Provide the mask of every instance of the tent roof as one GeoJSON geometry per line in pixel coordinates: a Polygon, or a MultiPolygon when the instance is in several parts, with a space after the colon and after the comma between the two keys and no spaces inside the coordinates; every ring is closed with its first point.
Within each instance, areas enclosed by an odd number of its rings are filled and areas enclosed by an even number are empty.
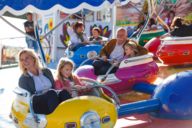
{"type": "MultiPolygon", "coordinates": [[[[117,0],[0,0],[0,15],[2,15],[6,12],[8,12],[15,15],[21,15],[25,13],[30,11],[32,12],[39,13],[43,14],[48,13],[55,11],[60,10],[66,13],[70,13],[69,14],[77,12],[84,8],[87,9],[91,10],[96,11],[113,6],[117,0]]],[[[124,1],[126,0],[121,0],[124,1]]]]}

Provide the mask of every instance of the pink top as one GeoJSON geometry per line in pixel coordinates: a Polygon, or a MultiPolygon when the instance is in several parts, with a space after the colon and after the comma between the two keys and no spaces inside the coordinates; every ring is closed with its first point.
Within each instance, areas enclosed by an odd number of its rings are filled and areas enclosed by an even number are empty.
{"type": "MultiPolygon", "coordinates": [[[[70,86],[70,82],[72,81],[68,80],[65,80],[64,82],[61,80],[57,80],[59,79],[55,80],[55,84],[54,88],[57,90],[61,90],[65,89],[65,90],[69,91],[71,87],[70,86]]],[[[83,87],[83,84],[82,84],[77,76],[73,75],[73,81],[75,85],[82,85],[83,87]]]]}

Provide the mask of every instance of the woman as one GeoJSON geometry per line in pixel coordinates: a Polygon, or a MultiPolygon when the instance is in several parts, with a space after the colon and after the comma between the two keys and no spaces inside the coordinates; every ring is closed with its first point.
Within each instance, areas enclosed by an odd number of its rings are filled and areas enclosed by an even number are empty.
{"type": "Polygon", "coordinates": [[[188,36],[192,36],[192,28],[191,30],[190,26],[188,26],[183,23],[184,21],[185,20],[180,17],[174,17],[174,18],[171,25],[171,32],[166,34],[160,37],[163,38],[164,38],[168,36],[184,37],[188,36]]]}
{"type": "Polygon", "coordinates": [[[179,17],[175,17],[173,20],[173,23],[172,21],[171,27],[172,31],[170,32],[171,36],[185,37],[186,36],[192,36],[192,29],[188,26],[183,23],[184,21],[185,20],[179,17]]]}
{"type": "Polygon", "coordinates": [[[70,36],[70,42],[69,46],[70,50],[74,51],[81,47],[86,45],[87,43],[88,45],[88,39],[85,33],[84,32],[84,26],[83,22],[79,21],[75,23],[73,28],[70,27],[69,26],[67,30],[70,36]]]}
{"type": "Polygon", "coordinates": [[[21,70],[22,75],[20,76],[19,81],[19,86],[24,89],[25,89],[31,93],[29,94],[33,94],[42,92],[49,89],[53,88],[54,82],[54,80],[52,74],[49,69],[45,68],[43,68],[39,61],[37,54],[32,50],[30,49],[23,49],[19,54],[19,66],[21,70]]]}

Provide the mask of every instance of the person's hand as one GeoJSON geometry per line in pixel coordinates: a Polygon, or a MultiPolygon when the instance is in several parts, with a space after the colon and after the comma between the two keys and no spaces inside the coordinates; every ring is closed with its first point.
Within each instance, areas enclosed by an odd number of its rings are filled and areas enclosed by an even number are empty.
{"type": "Polygon", "coordinates": [[[112,62],[114,65],[118,65],[119,64],[118,60],[114,59],[113,58],[112,62]]]}
{"type": "Polygon", "coordinates": [[[99,41],[100,45],[104,45],[105,42],[102,40],[99,41]]]}
{"type": "Polygon", "coordinates": [[[101,57],[103,61],[107,61],[107,56],[103,56],[101,57]]]}
{"type": "Polygon", "coordinates": [[[86,45],[90,43],[87,41],[83,41],[85,42],[81,42],[86,45]]]}
{"type": "Polygon", "coordinates": [[[74,88],[78,90],[76,91],[78,91],[82,90],[82,86],[80,85],[75,85],[74,88]]]}
{"type": "Polygon", "coordinates": [[[89,85],[83,85],[85,86],[81,86],[82,91],[84,91],[85,92],[90,90],[91,88],[91,86],[89,85]]]}

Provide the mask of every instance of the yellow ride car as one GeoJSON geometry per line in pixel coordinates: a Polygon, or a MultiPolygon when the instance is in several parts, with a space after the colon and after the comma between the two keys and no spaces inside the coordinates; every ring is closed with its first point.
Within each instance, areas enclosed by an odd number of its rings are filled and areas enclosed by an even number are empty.
{"type": "Polygon", "coordinates": [[[119,106],[119,100],[116,95],[110,88],[100,84],[93,80],[87,79],[82,79],[83,81],[88,83],[91,87],[94,93],[94,95],[90,95],[79,96],[66,100],[61,103],[55,108],[53,112],[47,115],[43,114],[34,113],[33,106],[33,97],[35,96],[31,96],[26,90],[20,88],[16,88],[14,91],[16,94],[16,98],[13,103],[12,106],[11,113],[11,117],[16,127],[23,128],[113,128],[116,122],[117,118],[117,109],[119,106]],[[110,92],[113,97],[113,99],[104,94],[101,88],[103,88],[110,92]]]}

